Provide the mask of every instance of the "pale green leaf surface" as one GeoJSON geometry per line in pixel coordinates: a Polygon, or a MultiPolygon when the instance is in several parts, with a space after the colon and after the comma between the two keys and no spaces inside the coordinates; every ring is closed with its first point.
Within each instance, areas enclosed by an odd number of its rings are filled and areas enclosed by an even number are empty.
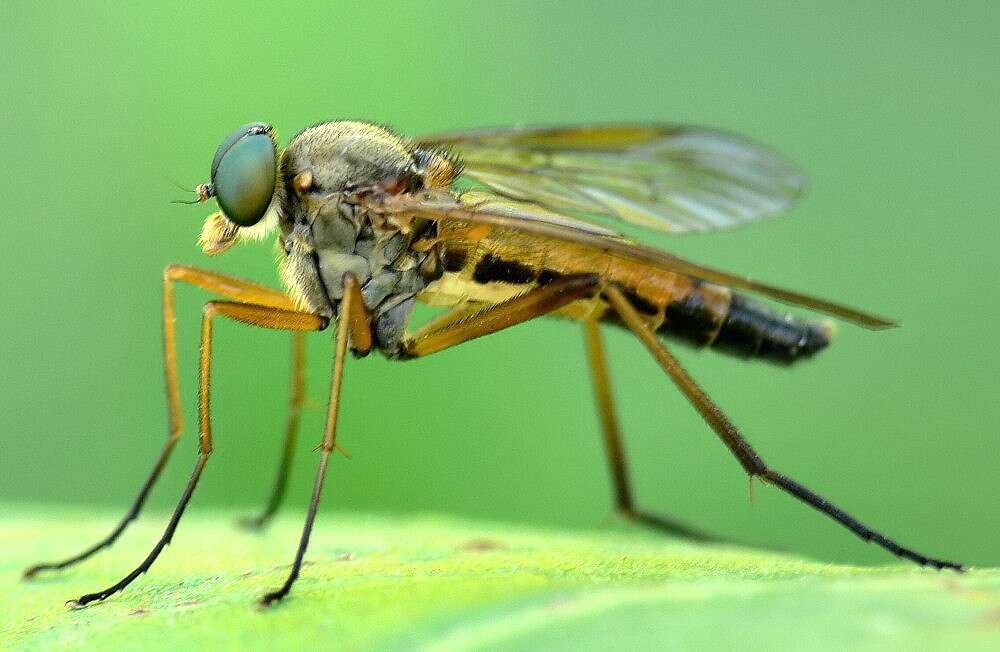
{"type": "Polygon", "coordinates": [[[81,610],[68,610],[63,602],[112,583],[142,560],[166,521],[163,515],[146,516],[111,550],[66,573],[22,583],[19,571],[33,562],[63,557],[105,534],[114,522],[114,514],[4,507],[0,530],[0,583],[4,596],[0,627],[0,649],[41,650],[317,649],[410,649],[447,650],[498,649],[811,649],[1000,649],[1000,570],[978,568],[963,576],[900,565],[872,568],[831,565],[735,547],[686,544],[622,524],[603,532],[562,532],[434,517],[400,518],[321,513],[302,576],[288,601],[268,611],[257,609],[255,599],[284,580],[299,534],[300,518],[287,515],[265,534],[242,533],[233,524],[236,514],[193,512],[186,516],[173,541],[149,574],[106,602],[81,610]]]}

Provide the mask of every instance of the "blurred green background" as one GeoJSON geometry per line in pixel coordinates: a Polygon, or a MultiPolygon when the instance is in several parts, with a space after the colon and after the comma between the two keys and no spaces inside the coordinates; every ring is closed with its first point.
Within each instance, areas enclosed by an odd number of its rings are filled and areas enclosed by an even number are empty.
{"type": "MultiPolygon", "coordinates": [[[[899,318],[903,328],[875,334],[844,324],[833,347],[811,362],[787,369],[686,349],[682,360],[773,464],[908,546],[972,564],[1000,564],[998,499],[998,294],[1000,102],[998,11],[992,3],[666,3],[404,3],[375,7],[341,3],[250,9],[243,3],[135,9],[116,3],[6,3],[0,29],[0,142],[3,154],[3,334],[1,338],[0,503],[72,503],[125,509],[161,448],[165,426],[159,316],[162,268],[179,261],[277,284],[271,243],[248,245],[210,260],[194,244],[207,208],[167,204],[184,195],[170,183],[202,183],[218,143],[236,126],[252,120],[271,121],[284,141],[311,123],[344,116],[384,122],[407,134],[502,124],[640,120],[688,122],[726,128],[770,144],[802,165],[812,178],[809,194],[788,216],[734,232],[650,241],[688,257],[899,318]]],[[[610,515],[610,491],[579,329],[565,322],[526,325],[423,361],[398,365],[373,356],[348,367],[340,440],[354,458],[333,464],[323,509],[439,512],[599,528],[610,515]]],[[[892,559],[774,489],[759,489],[750,504],[742,471],[636,343],[619,331],[608,335],[612,368],[640,502],[716,533],[826,559],[877,564],[892,559]]],[[[215,452],[192,505],[262,506],[276,467],[287,398],[288,335],[223,323],[216,331],[215,452]]],[[[187,434],[151,504],[172,508],[193,464],[199,309],[206,295],[185,287],[178,292],[180,355],[187,434]]],[[[310,396],[288,507],[303,514],[313,477],[332,347],[330,332],[310,337],[310,396]]]]}

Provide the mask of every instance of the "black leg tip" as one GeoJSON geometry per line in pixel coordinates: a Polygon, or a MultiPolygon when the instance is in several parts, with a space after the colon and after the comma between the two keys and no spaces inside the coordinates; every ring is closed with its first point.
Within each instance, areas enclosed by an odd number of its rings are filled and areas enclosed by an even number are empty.
{"type": "Polygon", "coordinates": [[[88,594],[76,599],[67,601],[65,604],[69,609],[76,610],[88,607],[91,603],[103,601],[114,592],[101,592],[103,593],[88,594]]]}
{"type": "Polygon", "coordinates": [[[275,605],[283,599],[288,594],[287,590],[280,590],[265,594],[259,601],[259,606],[263,609],[269,608],[275,605]]]}
{"type": "Polygon", "coordinates": [[[903,549],[896,552],[897,556],[915,563],[923,567],[929,567],[939,571],[947,569],[959,573],[966,573],[967,567],[961,563],[927,557],[906,549],[903,549]]]}
{"type": "Polygon", "coordinates": [[[949,569],[959,573],[964,573],[968,571],[967,567],[962,564],[956,562],[932,560],[930,564],[938,570],[949,569]]]}
{"type": "Polygon", "coordinates": [[[44,567],[39,565],[25,569],[22,574],[22,579],[28,581],[32,580],[38,573],[44,569],[44,567]]]}

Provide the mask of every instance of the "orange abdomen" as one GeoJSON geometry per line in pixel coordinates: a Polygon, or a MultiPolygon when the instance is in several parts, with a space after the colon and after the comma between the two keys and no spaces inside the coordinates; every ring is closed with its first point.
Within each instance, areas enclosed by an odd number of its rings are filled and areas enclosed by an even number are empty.
{"type": "MultiPolygon", "coordinates": [[[[726,287],[577,245],[557,245],[515,232],[493,232],[473,242],[461,238],[443,239],[436,245],[436,256],[442,272],[442,279],[428,287],[428,295],[439,294],[429,302],[438,304],[471,303],[496,303],[562,276],[581,274],[596,274],[619,287],[652,328],[662,335],[744,357],[760,358],[786,363],[813,354],[830,342],[830,328],[824,324],[805,321],[776,311],[762,303],[734,293],[726,287]]],[[[618,324],[617,316],[599,301],[572,305],[560,312],[564,316],[580,319],[599,311],[607,323],[618,324]]]]}

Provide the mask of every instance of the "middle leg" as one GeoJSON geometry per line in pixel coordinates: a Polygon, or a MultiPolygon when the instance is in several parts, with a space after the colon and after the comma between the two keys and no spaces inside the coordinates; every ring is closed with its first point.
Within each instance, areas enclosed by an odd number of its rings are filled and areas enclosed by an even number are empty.
{"type": "Polygon", "coordinates": [[[245,527],[256,530],[261,529],[267,525],[282,504],[286,491],[298,432],[302,408],[305,398],[305,337],[303,332],[297,331],[292,333],[291,383],[288,415],[282,452],[272,491],[263,511],[257,515],[245,518],[240,523],[245,527]]]}
{"type": "Polygon", "coordinates": [[[605,351],[597,319],[586,318],[583,322],[587,353],[595,396],[604,436],[605,450],[608,460],[614,488],[616,509],[626,518],[676,536],[697,541],[717,541],[718,539],[667,517],[656,515],[639,508],[635,504],[629,476],[627,462],[612,393],[605,351]]]}
{"type": "Polygon", "coordinates": [[[365,307],[357,279],[350,272],[343,276],[344,296],[339,308],[337,336],[326,422],[321,448],[321,458],[315,481],[309,509],[295,557],[289,575],[281,587],[264,595],[260,601],[261,606],[268,607],[287,596],[299,576],[317,513],[331,453],[336,447],[336,436],[345,359],[349,344],[357,355],[365,355],[371,350],[373,343],[369,315],[365,307]]]}

